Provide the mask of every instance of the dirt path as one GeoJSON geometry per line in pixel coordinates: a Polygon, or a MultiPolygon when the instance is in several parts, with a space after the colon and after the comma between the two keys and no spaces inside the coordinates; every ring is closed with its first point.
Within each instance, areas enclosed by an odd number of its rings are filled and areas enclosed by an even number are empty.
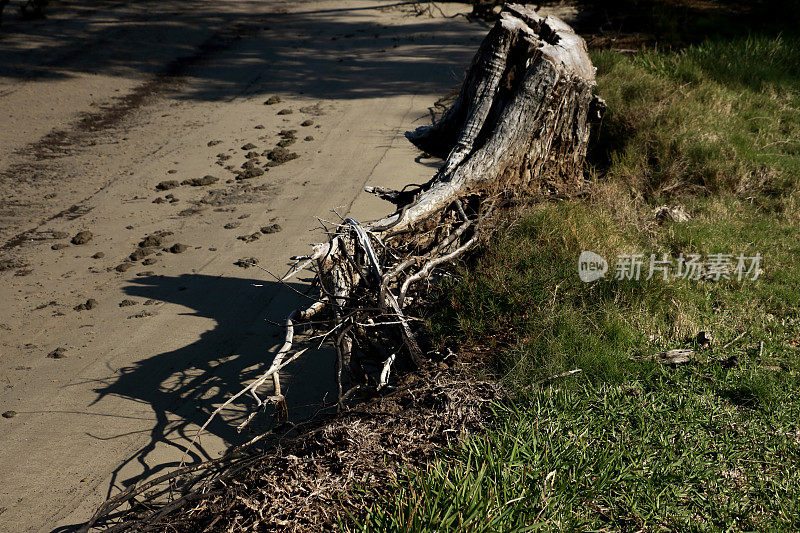
{"type": "MultiPolygon", "coordinates": [[[[401,134],[428,120],[428,106],[456,85],[486,28],[459,18],[415,16],[411,7],[365,0],[286,2],[156,0],[79,2],[55,2],[49,20],[23,23],[8,10],[0,41],[0,298],[4,304],[0,310],[0,412],[14,411],[17,415],[0,419],[0,531],[70,531],[110,494],[176,465],[195,430],[215,408],[268,362],[281,333],[264,319],[282,320],[303,298],[272,282],[265,271],[236,265],[241,258],[256,258],[268,270],[283,274],[289,255],[307,252],[305,244],[320,241],[317,218],[332,219],[331,207],[362,220],[383,214],[390,206],[361,192],[365,184],[395,185],[429,179],[434,161],[422,159],[401,134]],[[268,157],[278,142],[298,158],[279,164],[268,157]],[[83,230],[93,235],[85,244],[73,244],[70,239],[83,230]],[[158,191],[159,182],[177,180],[178,187],[158,191]],[[207,175],[212,183],[180,184],[207,175]],[[282,102],[264,105],[275,94],[282,102]]],[[[301,360],[286,378],[292,418],[305,417],[330,389],[331,355],[324,351],[301,360]]],[[[248,438],[232,429],[242,412],[232,409],[209,429],[193,461],[217,456],[226,446],[248,438]]],[[[465,5],[442,5],[449,14],[469,10],[465,5]]]]}

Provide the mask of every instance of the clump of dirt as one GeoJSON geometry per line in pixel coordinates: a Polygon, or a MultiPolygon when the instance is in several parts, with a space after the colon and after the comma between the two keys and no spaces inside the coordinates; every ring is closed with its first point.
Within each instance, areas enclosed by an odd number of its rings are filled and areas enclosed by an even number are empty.
{"type": "Polygon", "coordinates": [[[166,203],[166,201],[165,199],[161,197],[158,197],[151,202],[157,204],[166,203]]]}
{"type": "Polygon", "coordinates": [[[249,235],[242,235],[237,237],[238,240],[241,240],[246,243],[251,243],[259,239],[261,235],[258,231],[249,235]]]}
{"type": "Polygon", "coordinates": [[[264,102],[264,105],[274,105],[282,102],[282,100],[279,96],[275,95],[274,95],[270,97],[264,102]]]}
{"type": "Polygon", "coordinates": [[[223,142],[220,140],[212,140],[207,143],[208,148],[209,147],[212,147],[220,144],[223,142]]]}
{"type": "Polygon", "coordinates": [[[105,257],[105,253],[101,251],[94,254],[91,257],[95,259],[101,259],[105,257]]]}
{"type": "Polygon", "coordinates": [[[205,186],[213,184],[220,180],[218,178],[210,175],[206,175],[200,178],[192,178],[184,180],[181,184],[183,185],[196,186],[205,186]]]}
{"type": "Polygon", "coordinates": [[[48,358],[58,359],[66,357],[66,349],[62,347],[58,347],[47,355],[48,358]]]}
{"type": "Polygon", "coordinates": [[[139,303],[135,301],[130,299],[125,299],[119,303],[118,306],[120,307],[124,307],[133,306],[138,304],[139,303]]]}
{"type": "Polygon", "coordinates": [[[129,262],[125,262],[116,266],[114,269],[118,272],[124,273],[125,272],[133,266],[133,264],[129,262]]]}
{"type": "Polygon", "coordinates": [[[209,191],[198,203],[215,207],[221,207],[252,203],[259,203],[264,201],[275,194],[276,188],[274,184],[264,184],[255,186],[247,184],[243,184],[237,188],[209,191]]]}
{"type": "Polygon", "coordinates": [[[313,141],[314,139],[314,137],[312,136],[306,136],[304,139],[304,141],[313,141]]]}
{"type": "Polygon", "coordinates": [[[163,245],[163,236],[159,234],[150,234],[145,237],[138,245],[140,248],[157,247],[163,245]]]}
{"type": "Polygon", "coordinates": [[[228,222],[230,223],[226,223],[223,227],[225,229],[233,229],[237,228],[241,226],[241,222],[228,222]]]}
{"type": "Polygon", "coordinates": [[[91,298],[84,303],[78,305],[73,308],[74,310],[79,311],[90,310],[95,308],[99,305],[96,300],[91,298]]]}
{"type": "Polygon", "coordinates": [[[240,148],[243,150],[248,151],[257,148],[257,147],[255,144],[251,143],[247,143],[240,148]]]}
{"type": "Polygon", "coordinates": [[[275,223],[260,228],[261,233],[266,234],[270,234],[279,232],[283,229],[282,228],[279,224],[275,223]]]}
{"type": "Polygon", "coordinates": [[[158,183],[156,186],[156,190],[168,190],[176,188],[180,186],[179,182],[176,180],[166,180],[158,183]]]}
{"type": "Polygon", "coordinates": [[[184,244],[180,243],[175,243],[174,245],[169,248],[169,251],[174,254],[179,254],[185,252],[188,248],[188,246],[184,244]]]}
{"type": "Polygon", "coordinates": [[[93,239],[93,235],[91,231],[85,230],[76,234],[71,240],[72,244],[78,245],[82,245],[88,243],[93,239]]]}
{"type": "Polygon", "coordinates": [[[192,481],[183,498],[170,503],[171,509],[146,503],[131,510],[122,519],[129,527],[119,529],[126,532],[140,527],[149,531],[187,532],[209,530],[334,531],[338,522],[349,522],[348,515],[356,515],[387,493],[397,481],[399,469],[421,467],[432,459],[436,451],[469,434],[484,430],[493,419],[493,405],[507,400],[506,393],[497,385],[432,372],[428,375],[409,375],[396,391],[378,397],[335,416],[293,429],[300,435],[281,439],[276,446],[265,452],[249,451],[245,448],[233,449],[227,455],[228,463],[211,473],[192,481]]]}
{"type": "Polygon", "coordinates": [[[265,170],[259,167],[253,166],[237,173],[237,179],[243,180],[256,178],[261,176],[265,174],[265,170]]]}
{"type": "Polygon", "coordinates": [[[180,211],[178,212],[178,216],[185,217],[193,215],[198,213],[204,210],[198,207],[191,207],[193,208],[188,208],[180,211]]]}
{"type": "Polygon", "coordinates": [[[322,108],[319,102],[311,106],[301,107],[300,110],[301,113],[308,114],[315,116],[319,116],[326,115],[322,108]]]}
{"type": "Polygon", "coordinates": [[[283,109],[278,112],[277,115],[288,115],[293,114],[293,110],[289,108],[285,108],[287,109],[283,109]]]}
{"type": "Polygon", "coordinates": [[[159,245],[148,246],[144,247],[139,247],[135,250],[129,256],[129,261],[139,261],[145,258],[145,257],[154,253],[157,251],[159,245]]]}
{"type": "Polygon", "coordinates": [[[286,147],[291,145],[295,143],[296,139],[292,138],[290,139],[284,139],[278,142],[277,145],[279,147],[286,147]]]}
{"type": "Polygon", "coordinates": [[[128,316],[127,319],[143,318],[147,317],[154,316],[154,313],[147,311],[141,311],[141,312],[128,316]]]}
{"type": "Polygon", "coordinates": [[[258,158],[259,157],[259,153],[254,151],[250,151],[252,152],[248,152],[245,156],[245,158],[250,159],[258,158]]]}
{"type": "Polygon", "coordinates": [[[316,123],[312,120],[309,119],[304,121],[300,124],[302,127],[306,127],[314,125],[316,123]]]}
{"type": "Polygon", "coordinates": [[[143,261],[142,260],[142,265],[148,266],[146,265],[151,265],[157,262],[157,259],[153,258],[148,258],[143,261]]]}
{"type": "Polygon", "coordinates": [[[298,154],[294,152],[291,152],[285,148],[281,147],[277,147],[267,153],[267,158],[271,161],[270,165],[275,166],[280,165],[292,160],[299,158],[298,154]]]}
{"type": "Polygon", "coordinates": [[[53,250],[59,250],[64,249],[69,247],[69,244],[65,243],[56,243],[51,246],[52,251],[53,250]]]}
{"type": "Polygon", "coordinates": [[[9,410],[2,413],[2,417],[8,419],[15,417],[17,415],[16,411],[10,410],[9,410]]]}
{"type": "Polygon", "coordinates": [[[253,257],[246,258],[241,258],[234,262],[234,265],[238,266],[245,269],[249,268],[259,263],[258,259],[253,257]]]}
{"type": "Polygon", "coordinates": [[[292,129],[290,130],[282,130],[279,132],[279,136],[285,139],[292,139],[296,138],[296,136],[297,130],[292,129]]]}

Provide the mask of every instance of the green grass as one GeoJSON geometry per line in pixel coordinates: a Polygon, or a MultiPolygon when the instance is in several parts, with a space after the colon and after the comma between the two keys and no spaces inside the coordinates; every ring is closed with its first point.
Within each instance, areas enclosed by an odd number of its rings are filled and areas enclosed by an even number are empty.
{"type": "Polygon", "coordinates": [[[498,405],[495,426],[444,451],[423,470],[407,470],[396,487],[351,528],[373,531],[655,530],[702,531],[800,530],[800,287],[800,192],[800,45],[796,39],[751,36],[730,41],[709,41],[679,52],[644,51],[631,58],[609,52],[594,53],[599,91],[610,105],[591,155],[595,178],[591,197],[533,206],[518,213],[441,291],[428,319],[437,340],[490,354],[479,371],[503,382],[513,393],[514,405],[498,405]],[[577,276],[577,258],[582,250],[593,250],[609,260],[612,275],[616,257],[623,253],[684,255],[722,253],[762,254],[762,275],[756,280],[603,280],[584,284],[577,276]],[[631,359],[673,348],[696,348],[697,362],[675,368],[631,359]],[[661,204],[682,206],[692,217],[686,222],[657,222],[652,211],[661,204]],[[700,348],[695,340],[700,331],[713,333],[712,347],[700,348]],[[577,367],[582,373],[543,383],[543,379],[577,367]]]}
{"type": "Polygon", "coordinates": [[[631,59],[606,51],[593,54],[593,60],[598,69],[598,92],[607,100],[609,108],[591,156],[604,174],[649,197],[687,193],[759,193],[768,196],[782,195],[795,184],[800,165],[800,38],[758,38],[750,36],[726,40],[714,40],[674,53],[643,51],[631,59]]]}
{"type": "Polygon", "coordinates": [[[364,521],[366,531],[410,531],[641,530],[687,531],[797,529],[800,525],[800,477],[795,474],[798,458],[798,403],[769,411],[743,410],[718,392],[713,384],[724,373],[720,368],[690,368],[678,370],[655,369],[648,378],[617,385],[583,383],[567,388],[550,387],[537,391],[515,406],[498,408],[499,425],[486,435],[474,436],[445,452],[424,470],[408,472],[404,482],[383,505],[372,509],[364,521]]]}

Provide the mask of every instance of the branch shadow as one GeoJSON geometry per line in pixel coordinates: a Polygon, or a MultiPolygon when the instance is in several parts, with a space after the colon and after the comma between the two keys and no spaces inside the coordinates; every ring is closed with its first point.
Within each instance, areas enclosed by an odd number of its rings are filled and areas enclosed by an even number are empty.
{"type": "MultiPolygon", "coordinates": [[[[268,367],[277,348],[283,341],[283,330],[264,321],[270,313],[275,321],[283,321],[292,308],[309,305],[309,301],[289,289],[302,290],[304,286],[282,284],[255,279],[222,277],[192,274],[177,276],[154,276],[134,280],[124,289],[128,296],[176,304],[192,309],[190,315],[214,319],[216,326],[202,334],[196,341],[167,352],[159,353],[118,370],[114,377],[95,390],[98,395],[95,404],[110,395],[145,404],[153,410],[157,419],[150,430],[150,441],[116,467],[107,490],[108,496],[179,465],[179,461],[161,459],[166,448],[187,454],[186,464],[212,459],[212,452],[198,442],[192,450],[186,450],[197,429],[210,417],[214,410],[268,367]],[[129,476],[132,465],[138,473],[129,476]]],[[[336,394],[332,373],[333,357],[329,351],[321,350],[300,358],[282,373],[282,384],[286,390],[289,416],[293,420],[308,418],[321,404],[326,394],[336,394]]],[[[251,396],[243,396],[214,419],[204,431],[231,445],[241,444],[273,426],[269,410],[257,417],[248,432],[238,433],[234,427],[257,405],[251,396]]],[[[271,393],[271,384],[266,384],[259,391],[262,398],[271,393]]]]}
{"type": "MultiPolygon", "coordinates": [[[[364,7],[266,12],[263,2],[250,2],[252,9],[213,7],[205,3],[170,0],[141,0],[137,2],[107,0],[99,2],[71,4],[64,16],[30,22],[8,21],[0,30],[4,44],[0,49],[0,77],[12,80],[59,79],[89,74],[137,77],[187,77],[180,97],[189,100],[216,101],[244,95],[263,95],[286,91],[314,97],[352,99],[411,94],[424,90],[435,93],[442,89],[431,85],[432,73],[451,70],[454,64],[467,62],[477,42],[465,38],[465,31],[474,32],[476,40],[482,37],[486,27],[451,19],[408,16],[408,23],[398,26],[385,25],[374,16],[378,10],[401,8],[410,2],[373,2],[364,7]],[[197,4],[193,10],[186,4],[197,4]]],[[[461,72],[453,72],[454,83],[460,80],[461,72]]]]}

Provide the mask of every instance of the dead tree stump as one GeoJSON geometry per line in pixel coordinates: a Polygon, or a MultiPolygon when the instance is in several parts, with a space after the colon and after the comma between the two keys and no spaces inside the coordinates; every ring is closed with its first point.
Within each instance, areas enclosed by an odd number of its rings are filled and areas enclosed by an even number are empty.
{"type": "Polygon", "coordinates": [[[306,267],[314,271],[320,300],[307,310],[294,312],[287,321],[287,340],[267,373],[247,388],[257,398],[256,390],[270,375],[274,384],[273,402],[282,403],[279,372],[289,354],[294,351],[292,332],[313,316],[316,326],[322,323],[338,354],[336,369],[340,408],[356,390],[379,390],[390,383],[390,374],[395,365],[420,366],[428,359],[422,324],[414,315],[428,282],[478,241],[486,222],[506,199],[544,193],[567,193],[581,188],[591,122],[601,117],[605,103],[593,95],[595,70],[590,61],[584,41],[561,19],[540,16],[529,7],[508,4],[479,48],[455,103],[437,123],[406,134],[409,140],[424,151],[445,158],[442,166],[428,183],[398,191],[372,187],[367,190],[397,205],[395,212],[380,220],[362,224],[352,219],[344,219],[339,227],[331,230],[328,242],[315,246],[311,254],[299,258],[285,280],[306,267]]]}
{"type": "Polygon", "coordinates": [[[590,61],[584,41],[561,19],[539,16],[531,7],[507,5],[476,54],[456,102],[437,123],[406,134],[409,140],[423,150],[446,159],[437,173],[425,185],[398,191],[379,188],[367,189],[398,206],[396,211],[385,218],[363,225],[351,219],[345,220],[328,243],[318,245],[301,265],[315,269],[322,298],[333,322],[341,403],[346,395],[342,373],[350,373],[353,383],[385,387],[393,364],[399,359],[418,366],[424,359],[419,322],[409,316],[417,286],[435,274],[436,269],[454,260],[477,242],[483,221],[493,212],[497,199],[530,195],[538,192],[563,193],[579,189],[582,182],[591,122],[601,117],[605,103],[593,95],[595,70],[590,61]]]}

